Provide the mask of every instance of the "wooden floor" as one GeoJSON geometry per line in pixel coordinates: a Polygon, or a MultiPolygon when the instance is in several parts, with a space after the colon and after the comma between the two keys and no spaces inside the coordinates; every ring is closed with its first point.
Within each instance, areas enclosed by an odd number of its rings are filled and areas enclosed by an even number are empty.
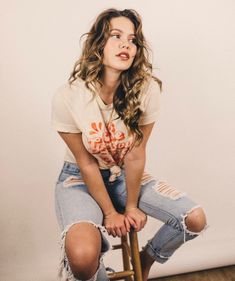
{"type": "Polygon", "coordinates": [[[149,279],[149,281],[199,281],[235,281],[235,265],[231,265],[233,266],[221,267],[219,268],[206,270],[183,274],[166,277],[162,277],[155,279],[149,279]]]}

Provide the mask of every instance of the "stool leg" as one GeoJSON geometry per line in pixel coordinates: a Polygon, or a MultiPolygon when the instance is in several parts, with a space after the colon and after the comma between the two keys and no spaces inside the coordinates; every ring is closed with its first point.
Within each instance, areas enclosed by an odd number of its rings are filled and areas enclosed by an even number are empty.
{"type": "Polygon", "coordinates": [[[129,234],[130,242],[130,243],[132,258],[133,269],[135,273],[134,276],[134,281],[142,281],[142,274],[140,258],[139,253],[139,248],[138,243],[137,232],[132,229],[131,230],[129,234]]]}
{"type": "MultiPolygon", "coordinates": [[[[127,235],[123,236],[121,238],[122,249],[123,265],[124,270],[129,270],[131,269],[129,255],[130,257],[129,245],[128,247],[127,235]]],[[[132,281],[134,280],[130,277],[126,277],[125,280],[126,281],[132,281]]]]}

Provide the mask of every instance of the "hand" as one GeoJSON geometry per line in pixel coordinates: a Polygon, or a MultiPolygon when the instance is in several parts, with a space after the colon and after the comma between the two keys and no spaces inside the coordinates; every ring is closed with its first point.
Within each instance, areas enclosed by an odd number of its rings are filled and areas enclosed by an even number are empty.
{"type": "Polygon", "coordinates": [[[137,232],[141,230],[145,225],[147,221],[147,217],[145,213],[140,210],[139,208],[135,207],[131,208],[127,208],[124,215],[125,215],[125,224],[127,220],[129,223],[137,232]]]}
{"type": "Polygon", "coordinates": [[[104,225],[109,235],[111,235],[114,237],[118,236],[119,237],[126,235],[128,228],[130,231],[130,225],[128,221],[126,223],[125,218],[125,216],[115,211],[115,212],[110,213],[112,214],[105,215],[104,220],[104,225]]]}

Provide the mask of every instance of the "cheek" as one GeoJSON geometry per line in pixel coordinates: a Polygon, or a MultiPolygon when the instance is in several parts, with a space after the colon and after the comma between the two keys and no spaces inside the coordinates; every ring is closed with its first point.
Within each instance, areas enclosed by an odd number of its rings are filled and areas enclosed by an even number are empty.
{"type": "Polygon", "coordinates": [[[107,44],[106,44],[103,50],[103,53],[104,57],[107,56],[108,52],[108,48],[107,44]]]}
{"type": "Polygon", "coordinates": [[[137,47],[134,47],[131,53],[132,58],[134,59],[137,53],[137,47]]]}
{"type": "Polygon", "coordinates": [[[104,60],[106,60],[110,58],[113,52],[113,50],[112,46],[111,46],[108,44],[106,44],[103,50],[104,60]]]}

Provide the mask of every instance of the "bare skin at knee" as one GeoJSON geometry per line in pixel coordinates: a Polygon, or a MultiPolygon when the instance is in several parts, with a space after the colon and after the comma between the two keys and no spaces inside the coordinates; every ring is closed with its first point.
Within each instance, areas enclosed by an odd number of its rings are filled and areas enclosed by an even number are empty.
{"type": "Polygon", "coordinates": [[[200,207],[193,210],[193,211],[188,214],[185,220],[186,226],[187,224],[187,229],[193,232],[198,232],[198,233],[203,230],[206,224],[206,217],[204,212],[202,208],[200,207]]]}
{"type": "Polygon", "coordinates": [[[101,235],[99,230],[95,226],[90,223],[82,222],[72,226],[67,233],[65,241],[65,248],[66,254],[68,258],[71,269],[75,278],[85,280],[90,279],[94,275],[98,268],[99,264],[99,260],[101,249],[101,235]]]}

